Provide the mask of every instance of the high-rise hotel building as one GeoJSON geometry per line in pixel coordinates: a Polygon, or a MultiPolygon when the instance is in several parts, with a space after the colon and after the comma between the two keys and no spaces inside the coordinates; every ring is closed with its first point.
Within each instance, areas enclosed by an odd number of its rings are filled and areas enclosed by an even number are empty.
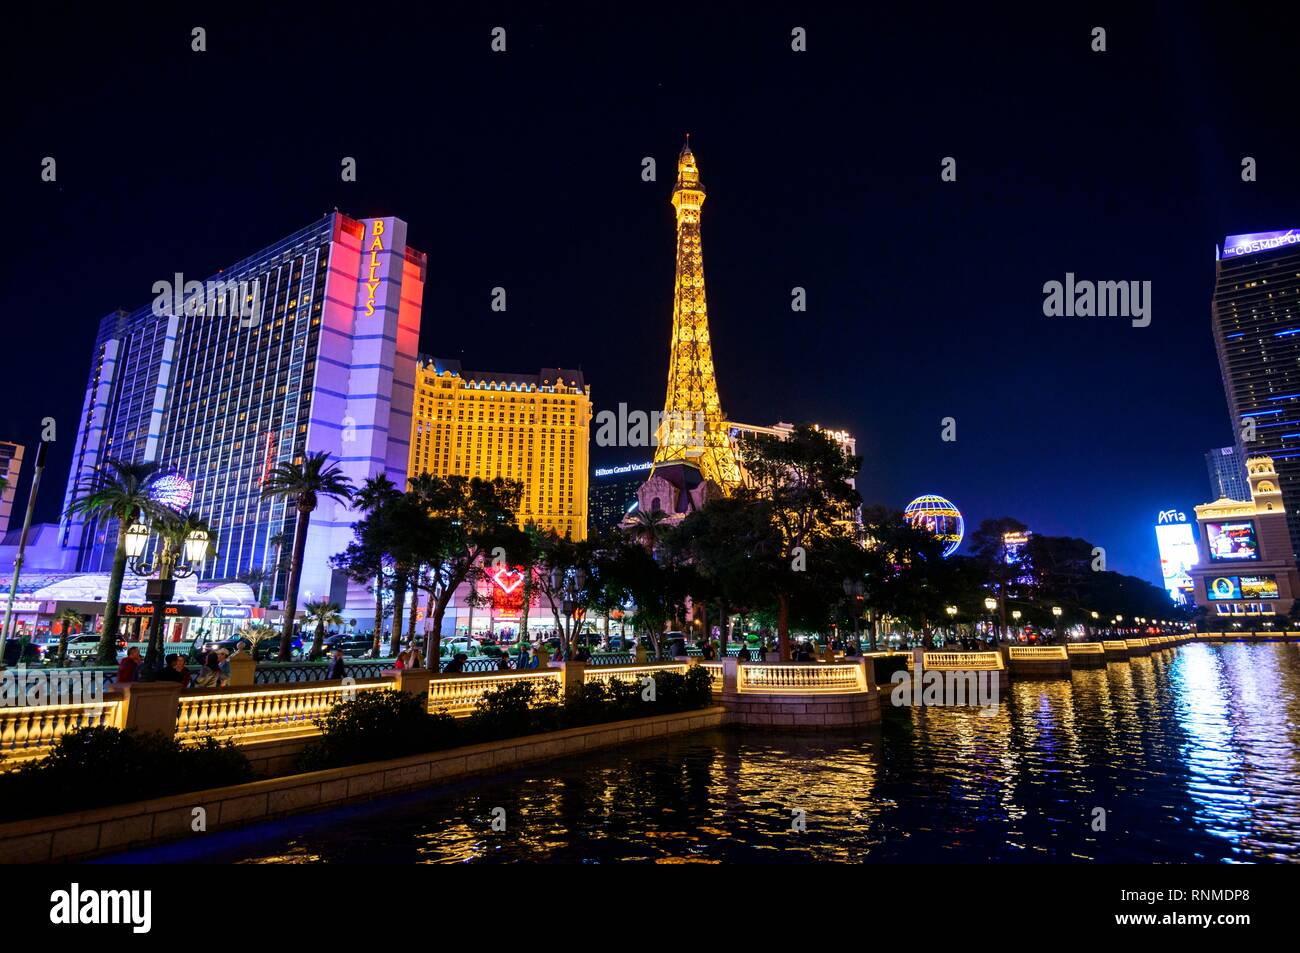
{"type": "MultiPolygon", "coordinates": [[[[107,459],[156,463],[193,489],[188,507],[208,519],[216,533],[216,555],[205,564],[201,579],[234,579],[250,569],[270,569],[276,557],[276,537],[284,534],[283,551],[290,551],[295,524],[293,505],[263,498],[262,485],[273,467],[324,450],[356,484],[378,472],[405,486],[426,258],[406,244],[407,223],[392,217],[357,220],[336,211],[199,284],[160,294],[149,306],[104,317],[94,346],[67,493],[67,502],[107,459]],[[210,289],[218,285],[237,293],[214,295],[210,289]]],[[[329,566],[329,558],[347,546],[357,514],[345,505],[322,499],[311,520],[300,588],[302,601],[326,596],[347,605],[347,581],[329,566]]],[[[111,563],[118,529],[112,520],[64,519],[60,544],[75,551],[75,565],[80,572],[106,571],[111,563]]],[[[360,590],[351,599],[354,606],[374,605],[360,590]]]]}
{"type": "Polygon", "coordinates": [[[0,441],[0,478],[6,482],[0,490],[0,538],[4,535],[9,529],[17,494],[24,453],[24,445],[6,441],[0,441]]]}
{"type": "Polygon", "coordinates": [[[458,475],[488,479],[502,477],[523,483],[519,525],[531,524],[577,541],[587,538],[588,462],[591,410],[590,391],[580,371],[544,367],[537,375],[527,375],[463,371],[459,361],[421,357],[417,371],[414,408],[410,436],[410,473],[441,476],[458,475]]]}
{"type": "Polygon", "coordinates": [[[1236,432],[1240,458],[1270,456],[1276,468],[1293,549],[1300,553],[1300,230],[1285,231],[1229,236],[1216,262],[1216,282],[1212,305],[1214,333],[1232,424],[1236,432]]]}

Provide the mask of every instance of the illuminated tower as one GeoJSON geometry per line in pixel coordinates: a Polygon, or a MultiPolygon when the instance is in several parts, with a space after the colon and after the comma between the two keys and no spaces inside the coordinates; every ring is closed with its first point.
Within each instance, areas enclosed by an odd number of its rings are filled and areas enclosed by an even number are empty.
{"type": "Polygon", "coordinates": [[[702,254],[700,215],[705,193],[688,137],[677,162],[678,175],[671,201],[676,211],[677,229],[676,266],[672,338],[667,392],[654,460],[654,473],[669,465],[686,465],[696,468],[705,483],[712,483],[725,493],[740,481],[740,472],[729,440],[719,399],[710,342],[702,254]]]}

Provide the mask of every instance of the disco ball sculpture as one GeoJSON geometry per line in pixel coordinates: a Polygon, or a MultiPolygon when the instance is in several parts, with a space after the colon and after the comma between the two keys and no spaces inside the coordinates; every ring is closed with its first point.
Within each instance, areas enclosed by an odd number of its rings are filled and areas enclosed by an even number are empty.
{"type": "Polygon", "coordinates": [[[178,512],[183,511],[188,508],[193,499],[194,491],[193,484],[177,473],[165,473],[155,478],[149,485],[148,492],[150,499],[163,506],[178,512]]]}
{"type": "Polygon", "coordinates": [[[904,509],[904,515],[913,525],[927,530],[946,544],[942,555],[946,558],[956,551],[964,536],[964,518],[955,505],[945,498],[935,495],[923,495],[914,500],[904,509]]]}

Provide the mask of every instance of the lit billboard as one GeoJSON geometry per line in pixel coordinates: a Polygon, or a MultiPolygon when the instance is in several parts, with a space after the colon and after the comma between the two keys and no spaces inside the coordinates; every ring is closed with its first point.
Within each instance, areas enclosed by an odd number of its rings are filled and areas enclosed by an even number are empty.
{"type": "Polygon", "coordinates": [[[1278,584],[1275,575],[1259,575],[1257,576],[1222,576],[1207,580],[1207,595],[1210,600],[1217,601],[1247,599],[1274,600],[1279,598],[1278,584]]]}
{"type": "Polygon", "coordinates": [[[1257,560],[1260,558],[1258,540],[1255,524],[1250,520],[1206,524],[1207,548],[1211,561],[1257,560]]]}
{"type": "Polygon", "coordinates": [[[1170,520],[1165,511],[1155,527],[1161,566],[1163,583],[1174,602],[1185,603],[1190,601],[1194,587],[1189,570],[1199,562],[1199,554],[1192,525],[1184,521],[1180,522],[1170,520]]]}

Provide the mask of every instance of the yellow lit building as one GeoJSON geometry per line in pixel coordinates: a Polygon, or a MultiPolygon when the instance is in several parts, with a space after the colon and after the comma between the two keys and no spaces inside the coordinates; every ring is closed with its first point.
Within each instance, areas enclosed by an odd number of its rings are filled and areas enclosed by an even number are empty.
{"type": "Polygon", "coordinates": [[[500,477],[520,481],[524,486],[519,515],[520,525],[532,524],[578,541],[586,538],[591,407],[590,392],[580,371],[544,367],[536,376],[462,371],[459,361],[421,357],[417,364],[408,474],[459,475],[489,479],[500,477]]]}

